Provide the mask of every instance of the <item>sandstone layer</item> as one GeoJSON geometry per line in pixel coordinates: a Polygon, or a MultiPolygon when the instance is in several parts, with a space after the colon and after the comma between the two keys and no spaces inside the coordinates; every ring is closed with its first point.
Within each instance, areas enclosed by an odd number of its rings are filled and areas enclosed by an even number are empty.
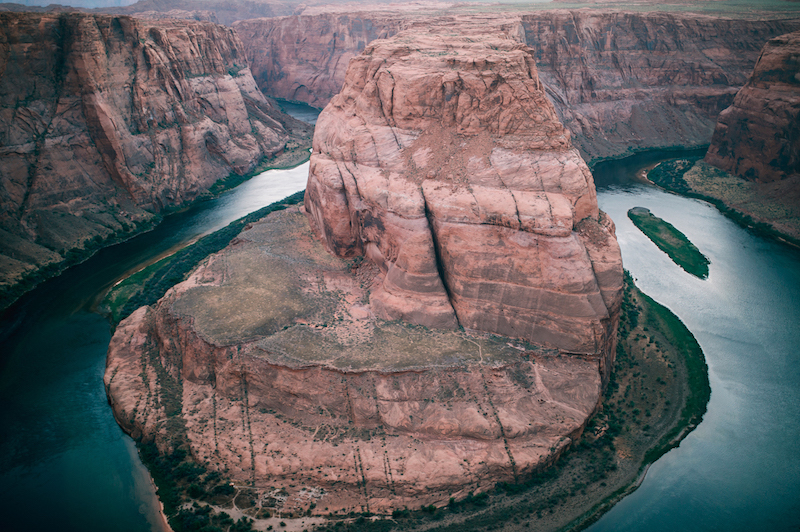
{"type": "Polygon", "coordinates": [[[709,143],[719,112],[727,107],[752,70],[762,46],[769,39],[800,28],[800,20],[742,20],[691,14],[655,13],[621,13],[561,10],[472,15],[458,14],[443,17],[440,12],[387,10],[375,14],[357,10],[349,14],[339,12],[236,22],[234,26],[244,40],[258,85],[268,95],[322,107],[337,93],[344,82],[346,60],[375,38],[392,35],[404,29],[454,26],[479,16],[487,26],[519,24],[515,35],[533,49],[541,81],[564,125],[573,133],[573,141],[585,158],[616,156],[637,149],[672,146],[695,146],[709,143]]]}
{"type": "Polygon", "coordinates": [[[188,280],[175,287],[153,308],[143,307],[119,324],[110,346],[104,382],[116,417],[126,432],[167,449],[188,440],[193,459],[239,483],[251,482],[260,497],[276,497],[279,512],[385,512],[397,508],[446,503],[448,499],[492,488],[497,481],[511,482],[550,464],[580,433],[599,402],[602,386],[598,359],[577,357],[497,336],[433,330],[400,322],[376,319],[367,301],[377,270],[369,261],[360,262],[331,257],[311,232],[304,213],[294,208],[274,214],[246,229],[231,246],[208,259],[188,280]]]}
{"type": "Polygon", "coordinates": [[[195,200],[220,178],[252,171],[262,159],[281,153],[294,136],[306,134],[300,125],[274,108],[259,91],[249,71],[241,42],[231,29],[202,22],[149,21],[101,15],[0,13],[0,266],[3,288],[46,264],[59,262],[72,251],[108,240],[112,235],[128,232],[157,212],[195,200]]]}
{"type": "Polygon", "coordinates": [[[737,94],[732,105],[720,115],[709,150],[705,158],[706,162],[746,179],[762,183],[777,181],[791,178],[800,184],[800,31],[774,38],[767,42],[749,80],[737,94]]]}
{"type": "Polygon", "coordinates": [[[457,35],[449,26],[439,34],[409,30],[387,40],[376,40],[349,64],[344,87],[318,117],[305,200],[312,227],[332,253],[344,258],[364,256],[381,270],[369,300],[375,315],[442,329],[464,328],[499,334],[599,358],[603,369],[612,354],[622,286],[621,258],[612,222],[598,210],[592,175],[571,142],[537,76],[532,50],[505,33],[482,34],[478,24],[457,35]]]}

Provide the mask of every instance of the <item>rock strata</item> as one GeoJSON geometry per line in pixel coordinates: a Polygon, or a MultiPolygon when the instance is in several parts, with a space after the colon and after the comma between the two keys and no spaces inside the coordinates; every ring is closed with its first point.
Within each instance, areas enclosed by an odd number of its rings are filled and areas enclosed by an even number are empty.
{"type": "Polygon", "coordinates": [[[766,43],[748,81],[737,94],[732,105],[720,115],[709,150],[705,158],[706,162],[751,181],[765,183],[792,178],[800,184],[800,31],[773,38],[766,43]]]}
{"type": "Polygon", "coordinates": [[[132,18],[71,13],[56,14],[0,13],[0,216],[2,277],[0,283],[5,287],[47,263],[58,263],[71,252],[109,239],[112,235],[129,231],[163,209],[193,201],[220,178],[252,171],[263,158],[282,152],[297,125],[274,108],[259,91],[248,69],[241,42],[232,30],[211,23],[137,20],[132,18]]]}
{"type": "Polygon", "coordinates": [[[276,509],[284,513],[390,512],[392,508],[439,504],[493,487],[498,480],[512,482],[548,465],[579,436],[598,404],[602,388],[599,360],[572,356],[496,336],[437,330],[376,319],[368,305],[368,292],[376,272],[369,263],[331,257],[310,231],[305,214],[296,208],[273,214],[243,232],[235,243],[210,259],[187,280],[170,291],[154,308],[142,307],[119,325],[109,347],[105,383],[117,421],[135,438],[156,442],[164,451],[186,440],[193,458],[213,470],[223,471],[238,483],[252,483],[260,498],[282,493],[276,509]]]}
{"type": "Polygon", "coordinates": [[[538,78],[532,50],[506,35],[452,35],[452,29],[440,34],[402,32],[389,40],[375,41],[350,63],[344,87],[320,115],[316,129],[305,203],[313,227],[330,251],[340,257],[365,256],[381,270],[369,300],[377,316],[386,319],[401,319],[429,327],[474,329],[519,338],[571,352],[606,358],[615,329],[622,278],[621,260],[611,221],[598,210],[592,176],[560,122],[538,78]]]}
{"type": "MultiPolygon", "coordinates": [[[[708,144],[719,113],[731,103],[737,90],[745,83],[766,40],[799,29],[799,20],[742,20],[692,14],[549,10],[545,11],[479,15],[486,26],[519,24],[520,30],[513,35],[533,49],[540,79],[562,122],[573,133],[573,142],[586,158],[617,156],[634,149],[708,144]]],[[[323,106],[338,92],[344,81],[347,61],[373,39],[391,36],[405,29],[457,26],[478,16],[459,14],[444,16],[435,12],[392,11],[388,8],[377,14],[360,11],[327,13],[236,22],[235,27],[242,37],[258,84],[267,95],[323,106]]]]}

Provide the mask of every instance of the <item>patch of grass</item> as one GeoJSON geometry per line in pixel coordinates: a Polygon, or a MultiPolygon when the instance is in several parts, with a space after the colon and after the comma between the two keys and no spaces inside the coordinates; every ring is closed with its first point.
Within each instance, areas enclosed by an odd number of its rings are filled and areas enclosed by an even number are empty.
{"type": "Polygon", "coordinates": [[[662,162],[650,171],[647,176],[649,180],[658,186],[686,197],[703,200],[713,205],[725,216],[738,225],[753,232],[760,237],[772,239],[791,246],[800,248],[800,239],[784,233],[776,229],[768,223],[757,221],[751,216],[732,207],[723,199],[695,190],[685,177],[688,172],[698,167],[713,180],[716,176],[723,177],[731,177],[729,174],[710,165],[703,163],[698,157],[688,159],[678,159],[662,162]]]}
{"type": "Polygon", "coordinates": [[[678,193],[684,195],[690,192],[691,188],[685,180],[684,176],[701,157],[692,157],[694,158],[676,159],[662,162],[649,171],[647,175],[648,179],[660,186],[667,189],[678,193]]]}
{"type": "Polygon", "coordinates": [[[105,298],[104,303],[113,309],[111,318],[114,326],[141,306],[153,304],[165,294],[167,290],[176,284],[183,281],[194,268],[209,255],[218,252],[229,244],[244,228],[247,224],[257,221],[272,212],[284,209],[288,206],[297,204],[303,200],[304,190],[232,222],[227,226],[202,238],[172,255],[135,274],[114,287],[105,298]]]}
{"type": "Polygon", "coordinates": [[[662,332],[670,344],[679,351],[685,365],[687,379],[688,391],[681,414],[680,422],[662,438],[659,444],[650,449],[645,456],[645,463],[650,464],[679,443],[681,434],[689,431],[698,425],[706,412],[711,393],[710,383],[708,377],[708,369],[702,349],[692,334],[680,320],[677,316],[645,294],[640,292],[640,297],[648,304],[647,324],[662,332]]]}
{"type": "Polygon", "coordinates": [[[174,257],[174,255],[170,255],[142,269],[126,278],[111,289],[104,299],[104,303],[109,310],[110,317],[113,323],[118,323],[125,316],[120,316],[124,306],[153,275],[163,268],[165,268],[174,257]]]}
{"type": "Polygon", "coordinates": [[[708,276],[708,269],[709,261],[688,239],[685,235],[669,223],[655,216],[647,209],[640,207],[634,207],[627,212],[628,216],[631,220],[657,247],[663,251],[678,265],[689,273],[705,280],[708,276]]]}

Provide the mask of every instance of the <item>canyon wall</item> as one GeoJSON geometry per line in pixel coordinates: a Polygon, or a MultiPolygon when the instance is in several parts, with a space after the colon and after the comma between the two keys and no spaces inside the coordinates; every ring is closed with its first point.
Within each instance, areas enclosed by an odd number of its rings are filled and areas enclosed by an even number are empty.
{"type": "MultiPolygon", "coordinates": [[[[726,19],[707,16],[658,13],[619,13],[555,10],[530,13],[481,14],[484,18],[520,24],[519,38],[533,49],[540,78],[564,125],[573,133],[573,142],[587,159],[618,156],[631,150],[665,146],[695,146],[709,143],[718,113],[730,104],[737,90],[744,84],[766,40],[800,28],[799,20],[762,21],[726,19]]],[[[258,85],[268,95],[323,106],[338,92],[344,81],[344,65],[372,37],[390,36],[403,29],[445,25],[474,15],[443,16],[439,13],[385,11],[378,15],[355,11],[349,14],[340,13],[243,21],[234,25],[245,43],[258,85]]]]}
{"type": "Polygon", "coordinates": [[[71,252],[129,231],[165,208],[184,204],[197,198],[220,178],[252,171],[263,158],[282,152],[298,124],[275,109],[259,91],[249,71],[241,42],[231,29],[209,23],[139,20],[134,18],[70,13],[60,14],[0,13],[0,243],[1,283],[6,287],[44,265],[58,263],[71,252]]]}
{"type": "Polygon", "coordinates": [[[341,88],[350,59],[363,51],[367,44],[376,39],[389,37],[409,25],[407,20],[390,14],[382,17],[367,13],[341,14],[326,13],[314,16],[296,16],[238,21],[233,26],[244,42],[253,73],[260,88],[272,96],[294,101],[300,101],[319,108],[324,107],[341,88]]]}
{"type": "Polygon", "coordinates": [[[766,183],[791,178],[800,179],[800,31],[774,38],[767,42],[751,75],[744,87],[737,94],[732,105],[721,114],[708,152],[705,160],[711,164],[748,180],[766,183]]]}
{"type": "Polygon", "coordinates": [[[719,113],[729,105],[737,91],[745,82],[765,41],[775,36],[800,27],[800,20],[759,21],[721,18],[694,14],[648,13],[598,13],[574,11],[522,16],[527,42],[535,51],[541,77],[566,127],[572,131],[574,144],[589,158],[614,156],[629,150],[657,147],[704,145],[709,142],[719,113]]]}
{"type": "Polygon", "coordinates": [[[349,65],[343,89],[321,113],[316,126],[306,199],[311,225],[331,252],[341,257],[364,256],[380,268],[381,274],[369,298],[376,316],[438,328],[464,328],[490,332],[606,359],[614,336],[622,279],[621,260],[612,222],[598,211],[593,178],[560,122],[538,78],[532,50],[514,39],[517,24],[491,26],[494,36],[480,34],[487,24],[475,22],[473,26],[456,25],[401,32],[391,39],[374,41],[349,65]]]}

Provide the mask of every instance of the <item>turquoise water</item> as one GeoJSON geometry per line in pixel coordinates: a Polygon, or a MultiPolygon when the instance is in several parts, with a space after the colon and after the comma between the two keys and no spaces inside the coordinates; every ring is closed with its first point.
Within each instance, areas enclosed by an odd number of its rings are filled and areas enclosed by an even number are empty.
{"type": "Polygon", "coordinates": [[[704,421],[680,445],[653,464],[641,486],[589,529],[593,532],[630,530],[665,531],[714,530],[737,531],[768,530],[799,530],[800,524],[800,426],[800,253],[750,234],[727,219],[707,203],[670,194],[642,185],[598,187],[598,202],[616,223],[624,264],[643,291],[672,310],[695,335],[707,358],[712,395],[704,421]],[[632,225],[625,212],[633,206],[644,206],[679,229],[711,260],[709,279],[701,280],[684,272],[632,225]]]}
{"type": "Polygon", "coordinates": [[[161,530],[157,500],[147,472],[139,460],[133,441],[120,430],[108,405],[102,380],[111,333],[108,321],[92,310],[105,291],[123,276],[162,255],[251,212],[305,188],[309,168],[307,163],[293,169],[267,171],[217,198],[166,218],[155,230],[99,252],[89,260],[40,286],[4,313],[0,321],[0,514],[0,531],[130,531],[161,530]]]}

